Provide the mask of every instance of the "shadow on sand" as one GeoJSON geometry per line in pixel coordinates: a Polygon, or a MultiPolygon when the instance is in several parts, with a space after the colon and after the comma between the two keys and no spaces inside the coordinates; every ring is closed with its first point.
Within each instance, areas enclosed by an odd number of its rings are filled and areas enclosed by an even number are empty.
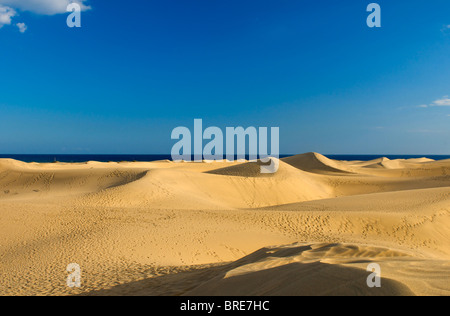
{"type": "MultiPolygon", "coordinates": [[[[394,296],[399,295],[408,296],[415,295],[407,286],[397,281],[383,278],[381,288],[369,288],[366,282],[370,273],[361,269],[335,264],[323,263],[319,261],[306,263],[298,262],[289,262],[273,267],[269,264],[281,259],[292,258],[312,249],[311,246],[303,246],[284,248],[264,248],[233,263],[203,268],[166,275],[121,285],[108,289],[88,292],[81,295],[94,296],[159,296],[163,295],[174,296],[315,296],[394,296]],[[245,268],[251,264],[253,268],[245,268]]],[[[351,263],[370,263],[371,261],[360,260],[351,263]]]]}

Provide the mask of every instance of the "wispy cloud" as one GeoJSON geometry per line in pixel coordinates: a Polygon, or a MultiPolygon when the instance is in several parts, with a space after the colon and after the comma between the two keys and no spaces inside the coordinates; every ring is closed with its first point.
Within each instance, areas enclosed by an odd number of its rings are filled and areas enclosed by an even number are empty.
{"type": "Polygon", "coordinates": [[[407,130],[406,132],[410,133],[423,134],[443,134],[448,133],[444,130],[430,129],[422,129],[418,128],[420,129],[415,129],[407,130]]]}
{"type": "Polygon", "coordinates": [[[450,106],[450,98],[449,96],[445,96],[429,104],[423,104],[416,107],[421,108],[437,107],[450,106]]]}
{"type": "Polygon", "coordinates": [[[66,13],[67,7],[70,3],[76,3],[80,5],[83,11],[91,9],[87,4],[86,5],[87,0],[0,0],[0,5],[4,5],[22,11],[27,11],[43,15],[53,15],[57,14],[66,13]]]}
{"type": "Polygon", "coordinates": [[[450,106],[450,100],[449,96],[444,96],[443,98],[435,101],[433,103],[434,106],[450,106]]]}
{"type": "MultiPolygon", "coordinates": [[[[0,0],[0,28],[6,25],[12,25],[12,19],[18,16],[18,12],[30,12],[41,15],[54,15],[67,13],[67,6],[71,3],[75,3],[79,4],[82,10],[85,11],[92,8],[87,4],[88,0],[0,0]]],[[[24,33],[28,28],[26,24],[21,22],[15,24],[21,33],[24,33]]]]}

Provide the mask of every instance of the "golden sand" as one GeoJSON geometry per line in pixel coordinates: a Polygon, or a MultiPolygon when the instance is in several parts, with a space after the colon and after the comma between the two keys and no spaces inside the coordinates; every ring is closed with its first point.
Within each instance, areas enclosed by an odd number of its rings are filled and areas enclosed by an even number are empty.
{"type": "Polygon", "coordinates": [[[0,295],[339,295],[450,295],[450,161],[433,161],[428,159],[394,160],[383,158],[368,162],[357,161],[349,162],[331,160],[319,154],[310,153],[280,160],[280,170],[274,175],[259,174],[259,164],[250,162],[176,163],[170,162],[130,163],[36,164],[4,159],[0,160],[0,295]],[[82,270],[82,288],[70,288],[66,286],[67,266],[71,263],[78,263],[82,270]],[[382,270],[382,288],[369,288],[366,284],[368,263],[378,263],[382,270]]]}

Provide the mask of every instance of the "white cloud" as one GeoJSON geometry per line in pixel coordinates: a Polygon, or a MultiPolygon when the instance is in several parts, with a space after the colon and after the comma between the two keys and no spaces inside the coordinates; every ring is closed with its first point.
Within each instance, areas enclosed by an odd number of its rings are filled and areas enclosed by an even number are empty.
{"type": "Polygon", "coordinates": [[[27,27],[25,23],[17,23],[16,25],[21,33],[25,33],[25,32],[27,29],[27,27]]]}
{"type": "Polygon", "coordinates": [[[17,15],[16,11],[10,7],[4,6],[0,4],[0,28],[1,28],[5,25],[10,25],[12,22],[12,18],[17,15]]]}
{"type": "MultiPolygon", "coordinates": [[[[89,0],[0,0],[0,30],[3,26],[12,24],[12,19],[18,16],[18,11],[25,11],[43,15],[48,15],[63,14],[67,13],[67,6],[72,3],[79,4],[82,10],[85,11],[92,8],[86,4],[89,0]]],[[[20,22],[15,24],[21,33],[24,33],[28,28],[25,23],[20,22]]]]}
{"type": "Polygon", "coordinates": [[[449,96],[445,96],[441,99],[437,100],[433,102],[432,106],[450,106],[450,100],[449,96]]]}
{"type": "Polygon", "coordinates": [[[436,100],[432,103],[427,105],[428,104],[425,104],[417,106],[418,108],[422,108],[437,107],[450,106],[450,98],[449,96],[445,96],[440,99],[436,100]]]}
{"type": "Polygon", "coordinates": [[[87,0],[0,0],[0,5],[4,5],[22,11],[27,11],[32,12],[37,14],[48,15],[52,15],[59,14],[67,12],[67,6],[71,3],[76,3],[80,5],[83,11],[91,9],[87,4],[86,5],[87,0]]]}

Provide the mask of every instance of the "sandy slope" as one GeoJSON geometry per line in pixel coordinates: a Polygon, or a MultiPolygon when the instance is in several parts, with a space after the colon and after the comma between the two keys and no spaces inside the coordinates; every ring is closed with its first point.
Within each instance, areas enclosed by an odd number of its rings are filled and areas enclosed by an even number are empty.
{"type": "Polygon", "coordinates": [[[271,175],[261,175],[258,163],[173,163],[168,161],[147,163],[28,164],[12,160],[0,159],[0,295],[22,294],[29,295],[313,295],[450,295],[450,161],[433,161],[428,159],[390,160],[383,158],[368,162],[334,161],[314,152],[282,159],[278,173],[271,175]],[[67,265],[74,262],[82,267],[82,286],[79,290],[66,287],[67,265]],[[382,267],[382,288],[368,289],[366,267],[372,261],[382,267]]]}

